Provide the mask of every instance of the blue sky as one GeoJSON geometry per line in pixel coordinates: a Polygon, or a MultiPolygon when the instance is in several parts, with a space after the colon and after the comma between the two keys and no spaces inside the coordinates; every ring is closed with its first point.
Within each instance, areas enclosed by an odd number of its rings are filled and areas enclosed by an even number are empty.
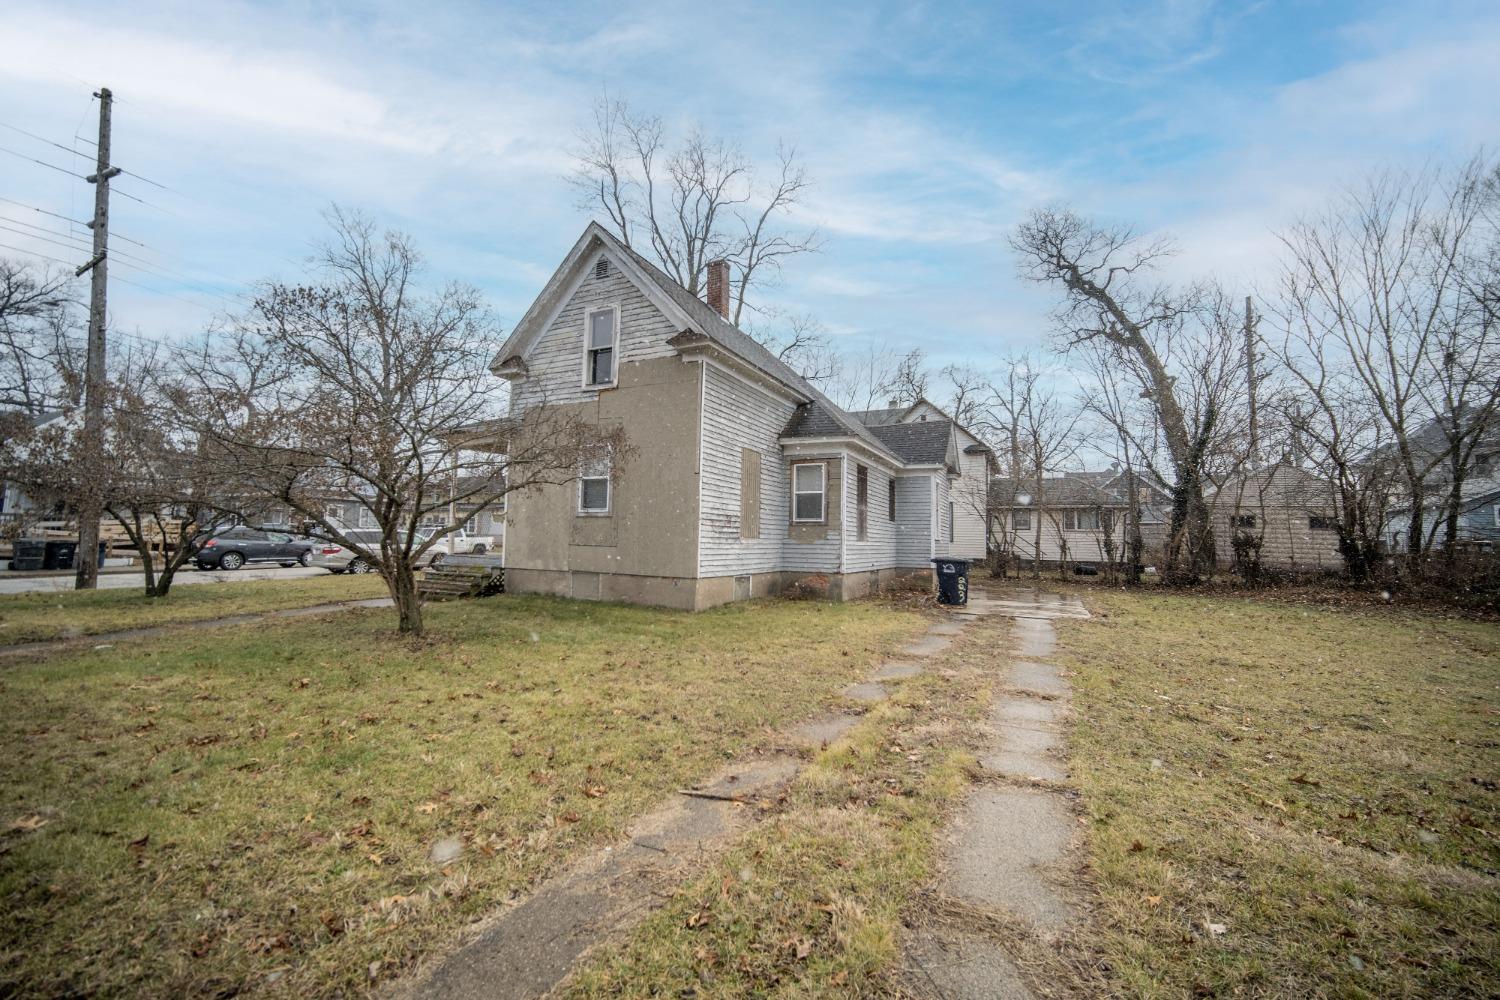
{"type": "MultiPolygon", "coordinates": [[[[1450,162],[1500,138],[1500,5],[1489,3],[1258,3],[762,4],[230,3],[35,4],[12,0],[0,46],[0,120],[69,146],[95,129],[90,91],[105,83],[117,93],[115,161],[171,190],[126,176],[118,186],[152,204],[116,199],[114,229],[152,249],[117,243],[159,273],[117,267],[110,308],[115,328],[161,339],[194,333],[260,277],[291,277],[321,230],[320,210],[335,199],[414,234],[437,274],[472,281],[487,292],[503,325],[515,322],[587,221],[565,180],[575,133],[602,87],[669,121],[739,138],[747,153],[769,158],[781,138],[798,145],[818,184],[801,211],[828,236],[823,252],[797,262],[767,300],[818,317],[844,347],[874,339],[980,365],[999,351],[1046,342],[1050,295],[1016,281],[1004,237],[1027,208],[1050,201],[1176,236],[1184,250],[1171,269],[1253,288],[1274,252],[1273,229],[1375,166],[1450,162]]],[[[90,214],[91,188],[58,172],[0,152],[0,196],[81,220],[90,214]]],[[[13,220],[67,229],[67,224],[0,201],[0,242],[79,262],[85,258],[13,220]]],[[[62,166],[86,161],[3,128],[0,145],[62,166]]]]}

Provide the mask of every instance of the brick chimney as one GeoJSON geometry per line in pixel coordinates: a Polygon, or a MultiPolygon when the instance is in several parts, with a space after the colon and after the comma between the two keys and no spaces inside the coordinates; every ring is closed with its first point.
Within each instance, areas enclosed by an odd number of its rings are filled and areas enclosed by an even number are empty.
{"type": "Polygon", "coordinates": [[[708,269],[706,298],[708,305],[726,319],[729,319],[730,297],[730,269],[728,260],[719,259],[708,262],[708,269]]]}

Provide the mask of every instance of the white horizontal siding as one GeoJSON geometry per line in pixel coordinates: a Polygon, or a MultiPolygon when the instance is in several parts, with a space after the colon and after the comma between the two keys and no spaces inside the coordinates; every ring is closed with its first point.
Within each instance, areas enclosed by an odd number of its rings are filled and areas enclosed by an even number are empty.
{"type": "Polygon", "coordinates": [[[512,395],[512,410],[517,412],[538,402],[573,403],[595,398],[598,390],[584,388],[584,317],[586,309],[619,306],[620,324],[617,365],[649,359],[672,356],[675,352],[666,341],[679,332],[628,277],[612,263],[605,278],[594,278],[594,258],[582,270],[583,278],[558,314],[525,356],[530,376],[515,385],[512,395]]]}
{"type": "Polygon", "coordinates": [[[898,494],[897,498],[898,524],[896,551],[897,564],[904,567],[928,567],[933,556],[932,531],[933,514],[932,509],[933,488],[930,475],[924,474],[897,478],[898,494]]]}
{"type": "Polygon", "coordinates": [[[701,434],[702,474],[700,478],[699,576],[708,577],[778,571],[789,519],[789,491],[786,462],[777,440],[794,409],[792,404],[772,397],[711,363],[706,366],[701,434]],[[741,461],[743,448],[753,449],[761,455],[760,537],[741,538],[741,461]]]}
{"type": "Polygon", "coordinates": [[[843,490],[843,519],[846,527],[843,558],[844,572],[860,572],[897,566],[897,527],[888,518],[888,487],[892,474],[890,469],[860,462],[850,457],[844,463],[843,490]],[[857,474],[856,466],[861,464],[868,469],[867,537],[865,541],[858,540],[857,474]]]}
{"type": "Polygon", "coordinates": [[[948,554],[957,557],[982,560],[986,553],[985,519],[988,465],[984,455],[960,452],[961,477],[951,486],[951,498],[955,503],[955,540],[948,554]]]}

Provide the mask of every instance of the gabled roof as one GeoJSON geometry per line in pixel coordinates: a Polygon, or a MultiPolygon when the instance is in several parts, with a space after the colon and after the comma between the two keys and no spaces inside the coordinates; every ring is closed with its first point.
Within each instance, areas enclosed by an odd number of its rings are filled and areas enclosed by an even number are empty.
{"type": "Polygon", "coordinates": [[[956,465],[953,456],[955,452],[954,425],[947,421],[929,421],[923,422],[882,424],[871,427],[870,431],[904,460],[913,464],[927,464],[956,465]]]}
{"type": "Polygon", "coordinates": [[[858,411],[850,411],[849,415],[867,426],[876,426],[895,423],[899,422],[911,407],[893,407],[858,411]]]}
{"type": "Polygon", "coordinates": [[[992,477],[990,484],[990,503],[1000,507],[1019,506],[1124,506],[1126,501],[1112,495],[1086,479],[1077,476],[1065,475],[1061,476],[1044,476],[1041,485],[1039,505],[1037,485],[1035,477],[1022,477],[1019,481],[1010,477],[992,477]],[[1031,498],[1028,504],[1019,505],[1016,498],[1024,494],[1031,498]]]}
{"type": "Polygon", "coordinates": [[[670,319],[683,327],[678,346],[686,346],[693,333],[738,358],[783,387],[802,403],[783,433],[784,437],[847,437],[857,439],[876,452],[899,462],[900,457],[766,348],[722,317],[719,313],[597,223],[591,222],[552,278],[512,332],[491,365],[495,370],[523,356],[551,322],[576,274],[599,247],[607,251],[670,319]],[[803,420],[805,406],[816,410],[803,420]]]}

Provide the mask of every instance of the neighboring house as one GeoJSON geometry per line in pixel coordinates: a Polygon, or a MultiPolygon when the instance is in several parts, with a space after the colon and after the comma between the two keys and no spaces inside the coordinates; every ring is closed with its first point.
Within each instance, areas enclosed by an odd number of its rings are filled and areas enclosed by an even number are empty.
{"type": "Polygon", "coordinates": [[[951,424],[957,436],[960,474],[950,489],[951,516],[953,521],[953,541],[947,554],[977,562],[985,559],[988,550],[986,524],[988,513],[987,482],[998,469],[992,450],[975,434],[953,419],[943,410],[923,397],[903,407],[893,399],[889,408],[864,411],[854,411],[849,414],[871,429],[877,436],[912,432],[885,431],[880,429],[900,424],[927,423],[951,424]]]}
{"type": "MultiPolygon", "coordinates": [[[[505,502],[501,501],[476,514],[475,503],[452,503],[445,510],[429,513],[422,518],[421,525],[439,527],[454,523],[463,524],[465,539],[454,538],[451,551],[468,551],[470,547],[464,543],[469,539],[480,539],[487,551],[503,549],[505,530],[505,502]]],[[[325,505],[325,516],[337,526],[348,529],[372,529],[378,527],[373,511],[358,498],[332,498],[325,505]]],[[[286,508],[273,507],[269,509],[260,522],[261,526],[289,530],[289,513],[286,508]]],[[[439,548],[449,549],[447,542],[440,542],[439,548]]]]}
{"type": "MultiPolygon", "coordinates": [[[[33,518],[62,517],[67,515],[53,505],[41,511],[16,483],[0,481],[0,524],[11,522],[25,522],[33,518]]],[[[4,415],[7,420],[14,419],[19,422],[11,426],[23,427],[28,422],[33,431],[39,431],[64,421],[66,415],[64,411],[45,411],[29,414],[19,410],[10,410],[4,415]]]]}
{"type": "Polygon", "coordinates": [[[1138,475],[1132,478],[1118,469],[1098,472],[1069,472],[1056,476],[1043,476],[1039,485],[1035,477],[994,477],[989,488],[995,538],[1013,558],[1028,564],[1039,557],[1043,564],[1055,565],[1065,563],[1094,567],[1109,561],[1111,550],[1116,561],[1122,561],[1131,504],[1130,484],[1135,483],[1142,537],[1149,554],[1159,549],[1163,541],[1170,499],[1164,489],[1138,475]]]}
{"type": "Polygon", "coordinates": [[[1217,560],[1222,569],[1235,566],[1234,536],[1242,532],[1260,540],[1260,563],[1263,567],[1291,571],[1339,570],[1344,564],[1338,548],[1337,511],[1333,484],[1313,473],[1285,462],[1278,462],[1234,476],[1206,498],[1211,510],[1217,560]]]}
{"type": "MultiPolygon", "coordinates": [[[[1457,541],[1459,550],[1466,548],[1494,552],[1500,542],[1500,476],[1491,475],[1485,478],[1470,481],[1463,489],[1458,521],[1457,541]]],[[[1391,511],[1387,519],[1385,531],[1392,551],[1405,551],[1412,510],[1408,507],[1391,511]]],[[[1443,549],[1446,540],[1445,505],[1434,502],[1424,509],[1424,523],[1433,540],[1434,548],[1443,549]]]]}
{"type": "Polygon", "coordinates": [[[710,264],[707,305],[596,224],[590,224],[515,328],[492,367],[512,384],[511,417],[539,405],[566,407],[603,427],[620,428],[628,442],[629,462],[593,466],[568,487],[543,487],[514,496],[507,517],[507,589],[698,609],[779,591],[795,581],[816,578],[835,599],[859,597],[904,576],[930,577],[933,557],[953,552],[957,543],[954,488],[964,474],[959,432],[942,418],[869,426],[839,408],[763,347],[727,321],[730,273],[724,261],[710,264]]]}

